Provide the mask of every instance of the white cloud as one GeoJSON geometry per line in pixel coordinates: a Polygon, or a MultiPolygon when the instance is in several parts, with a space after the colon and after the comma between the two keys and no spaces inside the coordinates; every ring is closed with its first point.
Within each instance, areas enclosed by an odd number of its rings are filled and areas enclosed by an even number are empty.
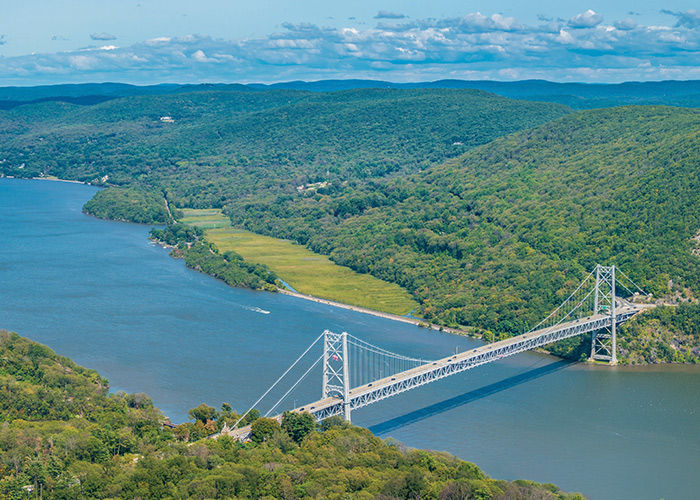
{"type": "Polygon", "coordinates": [[[170,37],[156,37],[158,38],[154,38],[144,41],[148,45],[153,45],[166,44],[170,42],[171,42],[172,38],[170,37]]]}
{"type": "Polygon", "coordinates": [[[97,60],[91,56],[77,55],[73,55],[68,58],[70,65],[76,69],[84,71],[93,69],[97,60]]]}
{"type": "Polygon", "coordinates": [[[570,32],[569,32],[562,28],[559,33],[558,40],[560,42],[564,44],[572,44],[574,43],[574,39],[570,32]]]}
{"type": "Polygon", "coordinates": [[[80,52],[32,55],[0,59],[0,78],[9,85],[65,81],[87,81],[120,79],[140,83],[154,83],[162,81],[278,81],[288,79],[361,78],[420,80],[446,78],[511,78],[542,78],[565,81],[570,79],[603,80],[657,79],[677,73],[686,79],[700,73],[697,62],[700,58],[700,31],[690,27],[691,12],[675,15],[676,26],[642,26],[629,19],[615,23],[615,27],[602,25],[602,15],[589,11],[566,21],[550,21],[544,26],[527,26],[510,17],[474,13],[460,18],[420,20],[362,29],[357,27],[325,28],[310,23],[284,24],[282,30],[264,37],[238,40],[227,40],[195,35],[153,38],[126,48],[109,45],[80,52]]]}
{"type": "Polygon", "coordinates": [[[200,62],[205,62],[210,61],[202,50],[197,50],[191,56],[193,60],[200,62]]]}
{"type": "Polygon", "coordinates": [[[570,27],[579,29],[582,28],[592,28],[600,24],[603,20],[603,16],[590,9],[585,12],[577,15],[571,18],[568,23],[570,27]]]}
{"type": "Polygon", "coordinates": [[[614,23],[614,27],[620,30],[631,30],[637,27],[639,25],[633,19],[629,18],[626,18],[620,21],[617,21],[614,23]]]}

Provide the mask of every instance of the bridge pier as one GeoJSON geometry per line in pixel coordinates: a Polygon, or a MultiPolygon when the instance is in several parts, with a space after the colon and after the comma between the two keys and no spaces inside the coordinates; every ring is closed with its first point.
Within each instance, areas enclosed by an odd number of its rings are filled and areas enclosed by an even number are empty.
{"type": "Polygon", "coordinates": [[[593,332],[591,342],[591,353],[590,358],[594,360],[609,361],[610,365],[617,365],[616,344],[616,325],[617,321],[616,308],[616,288],[615,266],[605,266],[597,265],[595,270],[596,274],[595,291],[594,314],[600,314],[606,311],[610,314],[612,320],[610,328],[593,332]]]}
{"type": "Polygon", "coordinates": [[[333,397],[340,397],[343,401],[343,411],[345,420],[351,422],[350,380],[348,359],[347,332],[336,334],[326,330],[324,336],[323,373],[322,399],[333,397]]]}
{"type": "Polygon", "coordinates": [[[343,332],[342,346],[343,350],[343,397],[344,417],[347,422],[351,422],[351,408],[349,392],[350,392],[349,367],[347,340],[347,332],[343,332]]]}

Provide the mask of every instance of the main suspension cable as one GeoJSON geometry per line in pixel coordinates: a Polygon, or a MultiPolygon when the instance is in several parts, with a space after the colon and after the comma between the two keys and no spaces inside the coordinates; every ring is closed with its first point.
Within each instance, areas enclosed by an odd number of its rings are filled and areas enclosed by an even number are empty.
{"type": "Polygon", "coordinates": [[[251,410],[257,406],[260,402],[294,367],[325,334],[325,332],[318,336],[311,345],[305,350],[303,354],[299,356],[295,362],[287,369],[267,391],[244,413],[234,425],[234,429],[245,418],[251,410]]]}
{"type": "MultiPolygon", "coordinates": [[[[583,280],[573,293],[554,310],[550,314],[534,327],[530,329],[527,333],[529,333],[536,330],[547,321],[558,313],[560,309],[564,307],[568,302],[583,286],[589,279],[593,274],[592,270],[587,277],[583,280]]],[[[564,317],[568,317],[571,312],[570,312],[564,317]]],[[[561,320],[560,321],[555,324],[560,324],[561,320]]]]}
{"type": "Polygon", "coordinates": [[[266,417],[290,394],[304,379],[318,363],[322,360],[324,355],[322,354],[312,365],[299,379],[277,402],[264,416],[266,417]]]}

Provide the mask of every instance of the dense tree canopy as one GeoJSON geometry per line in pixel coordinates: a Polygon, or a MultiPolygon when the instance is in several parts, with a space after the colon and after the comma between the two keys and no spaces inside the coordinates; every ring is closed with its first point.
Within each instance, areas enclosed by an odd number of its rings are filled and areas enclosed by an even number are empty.
{"type": "Polygon", "coordinates": [[[172,219],[166,200],[162,194],[155,191],[148,191],[141,188],[123,188],[121,189],[109,189],[100,191],[89,201],[84,205],[84,211],[89,214],[100,218],[135,222],[149,224],[168,224],[172,219]]]}
{"type": "Polygon", "coordinates": [[[451,161],[411,177],[373,182],[340,191],[278,199],[272,208],[243,200],[227,207],[234,222],[260,233],[294,238],[319,252],[329,254],[336,262],[404,286],[422,302],[425,318],[450,325],[474,325],[504,333],[519,333],[547,315],[597,263],[616,264],[648,291],[660,296],[673,292],[687,298],[697,294],[700,281],[700,259],[693,253],[694,237],[700,229],[700,145],[693,132],[700,126],[700,114],[695,110],[658,107],[629,107],[578,113],[528,131],[502,138],[451,161]]]}
{"type": "Polygon", "coordinates": [[[476,90],[417,90],[367,89],[325,93],[280,90],[270,91],[240,90],[200,92],[176,95],[126,97],[87,107],[73,106],[63,103],[38,103],[0,112],[0,142],[5,160],[0,164],[0,173],[24,177],[50,175],[102,185],[139,185],[163,192],[181,207],[221,207],[240,197],[272,199],[278,194],[295,195],[298,187],[328,181],[334,184],[417,171],[500,136],[560,117],[572,110],[562,105],[511,100],[476,90]]]}

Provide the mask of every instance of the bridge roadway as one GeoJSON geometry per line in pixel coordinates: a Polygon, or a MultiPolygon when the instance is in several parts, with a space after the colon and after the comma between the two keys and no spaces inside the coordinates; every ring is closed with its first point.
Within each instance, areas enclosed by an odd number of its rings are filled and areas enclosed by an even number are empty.
{"type": "MultiPolygon", "coordinates": [[[[349,390],[349,398],[351,411],[409,390],[463,371],[509,356],[578,335],[598,330],[613,325],[610,314],[599,314],[541,329],[486,345],[441,359],[349,390]]],[[[292,410],[296,412],[307,412],[313,415],[317,421],[333,416],[343,414],[344,402],[341,397],[329,397],[292,410]]],[[[636,304],[617,298],[616,323],[622,323],[643,310],[655,306],[648,304],[636,304]]],[[[250,425],[239,429],[226,430],[222,433],[241,440],[249,439],[250,433],[250,425]]],[[[281,421],[282,415],[276,415],[276,420],[281,421]]]]}

